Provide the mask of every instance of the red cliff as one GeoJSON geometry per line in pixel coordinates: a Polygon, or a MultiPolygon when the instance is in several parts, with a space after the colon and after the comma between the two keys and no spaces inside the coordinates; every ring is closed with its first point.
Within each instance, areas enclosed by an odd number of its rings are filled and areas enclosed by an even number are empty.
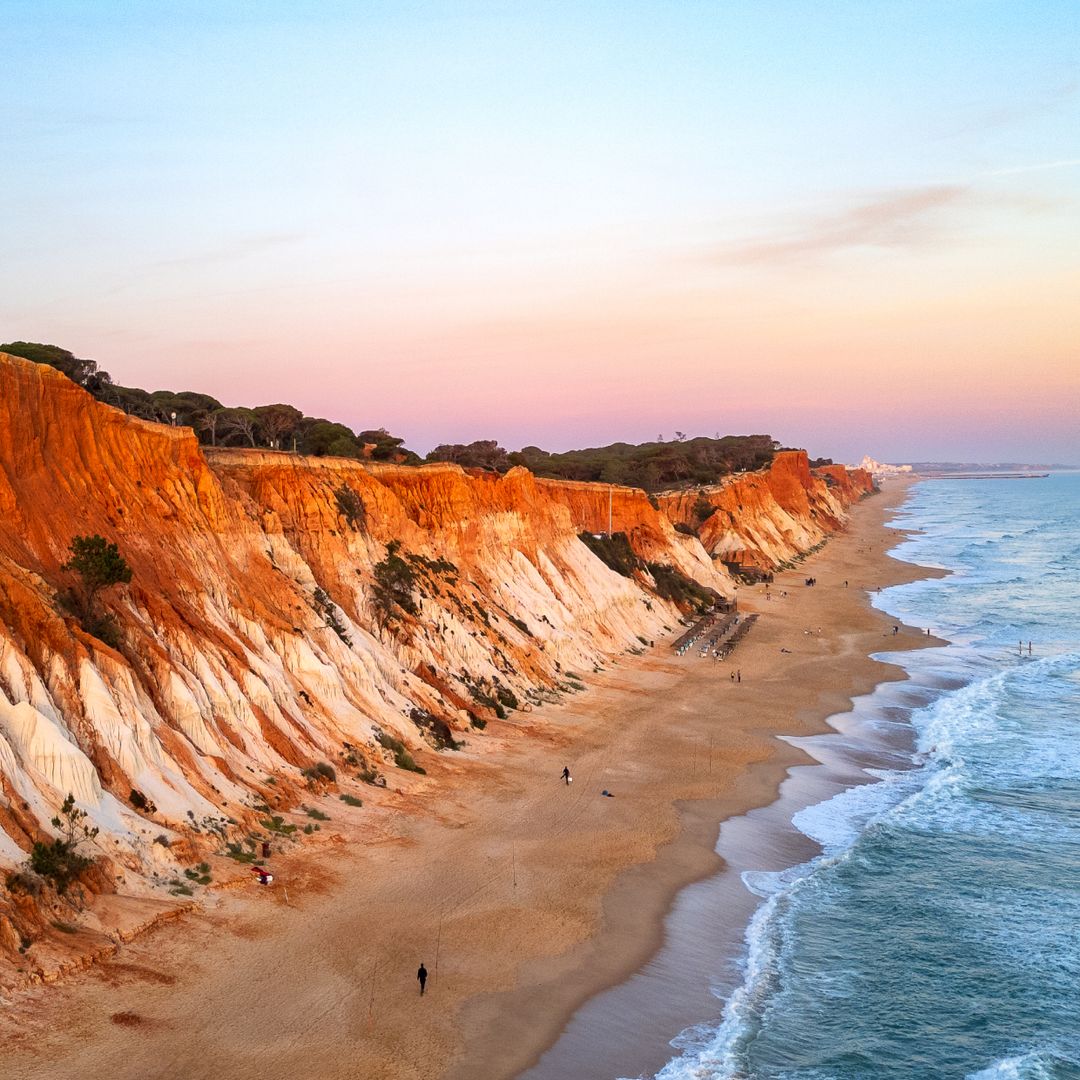
{"type": "MultiPolygon", "coordinates": [[[[732,588],[719,558],[769,566],[811,546],[844,520],[844,506],[866,488],[860,477],[825,469],[813,476],[802,454],[780,454],[771,469],[696,493],[661,496],[655,505],[638,489],[541,480],[520,467],[503,476],[469,474],[453,464],[412,467],[244,450],[203,451],[191,431],[139,421],[96,401],[53,369],[0,354],[0,867],[19,867],[69,791],[101,831],[98,846],[134,890],[176,873],[178,852],[206,854],[237,835],[265,801],[283,809],[299,800],[315,762],[364,776],[392,769],[395,738],[437,776],[440,746],[516,707],[539,703],[565,687],[566,671],[586,671],[674,627],[680,612],[651,592],[647,573],[624,578],[600,561],[578,537],[608,529],[625,531],[642,559],[671,565],[720,594],[732,588]],[[73,537],[92,533],[117,542],[133,580],[102,595],[120,631],[115,649],[89,634],[57,599],[73,580],[63,568],[73,537]],[[390,610],[378,596],[392,560],[408,581],[406,606],[390,610]],[[673,528],[694,518],[702,496],[713,509],[695,537],[673,528]]],[[[27,916],[25,902],[0,886],[0,950],[19,938],[11,926],[27,916]]]]}

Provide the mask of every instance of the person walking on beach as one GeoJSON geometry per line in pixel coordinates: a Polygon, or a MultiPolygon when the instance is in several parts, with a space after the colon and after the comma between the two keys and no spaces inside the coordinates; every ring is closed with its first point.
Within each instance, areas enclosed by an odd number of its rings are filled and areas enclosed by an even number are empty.
{"type": "Polygon", "coordinates": [[[741,669],[738,669],[736,673],[736,679],[737,683],[741,683],[741,669]]]}
{"type": "Polygon", "coordinates": [[[422,962],[417,973],[417,977],[420,988],[420,996],[424,996],[428,973],[426,968],[422,962]]]}
{"type": "Polygon", "coordinates": [[[736,675],[735,671],[732,671],[730,675],[730,679],[732,683],[734,683],[736,679],[736,675]]]}
{"type": "Polygon", "coordinates": [[[571,780],[570,769],[566,765],[562,771],[561,776],[567,786],[570,784],[571,780]]]}

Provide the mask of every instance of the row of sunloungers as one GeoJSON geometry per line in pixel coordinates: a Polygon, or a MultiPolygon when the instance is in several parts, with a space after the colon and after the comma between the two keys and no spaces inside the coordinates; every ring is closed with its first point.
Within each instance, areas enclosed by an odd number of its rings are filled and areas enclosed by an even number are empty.
{"type": "Polygon", "coordinates": [[[678,639],[673,646],[676,655],[683,655],[711,630],[708,637],[701,645],[699,654],[702,658],[711,656],[719,660],[726,659],[758,618],[757,613],[742,617],[736,614],[728,614],[717,620],[715,616],[709,616],[701,620],[689,631],[678,639]]]}

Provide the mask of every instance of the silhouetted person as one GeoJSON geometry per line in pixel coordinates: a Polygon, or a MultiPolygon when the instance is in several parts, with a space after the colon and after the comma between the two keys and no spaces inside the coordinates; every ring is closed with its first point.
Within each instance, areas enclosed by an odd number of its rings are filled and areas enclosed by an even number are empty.
{"type": "Polygon", "coordinates": [[[564,766],[561,776],[567,786],[571,782],[571,778],[570,773],[568,766],[564,766]]]}
{"type": "Polygon", "coordinates": [[[417,973],[417,977],[420,988],[420,995],[424,996],[428,973],[426,968],[422,962],[417,973]]]}
{"type": "Polygon", "coordinates": [[[738,670],[736,674],[736,679],[737,683],[741,683],[741,669],[738,669],[738,670]]]}

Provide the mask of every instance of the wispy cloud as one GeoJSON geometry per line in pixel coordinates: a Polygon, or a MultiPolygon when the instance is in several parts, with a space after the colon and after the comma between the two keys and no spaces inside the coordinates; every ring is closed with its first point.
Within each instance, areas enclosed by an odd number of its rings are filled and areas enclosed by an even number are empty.
{"type": "Polygon", "coordinates": [[[298,242],[303,237],[296,233],[265,233],[240,237],[219,246],[159,260],[151,264],[151,269],[159,269],[200,266],[230,262],[265,252],[270,249],[298,242]]]}
{"type": "Polygon", "coordinates": [[[740,265],[789,263],[823,256],[851,249],[868,248],[889,249],[914,247],[930,242],[943,234],[948,211],[959,208],[971,197],[969,185],[946,185],[942,184],[890,191],[863,198],[848,207],[789,222],[787,229],[769,236],[724,246],[713,252],[713,260],[718,263],[740,265]]]}
{"type": "Polygon", "coordinates": [[[996,169],[989,171],[983,175],[992,176],[1003,176],[1080,166],[1080,158],[1069,159],[996,169]]]}

